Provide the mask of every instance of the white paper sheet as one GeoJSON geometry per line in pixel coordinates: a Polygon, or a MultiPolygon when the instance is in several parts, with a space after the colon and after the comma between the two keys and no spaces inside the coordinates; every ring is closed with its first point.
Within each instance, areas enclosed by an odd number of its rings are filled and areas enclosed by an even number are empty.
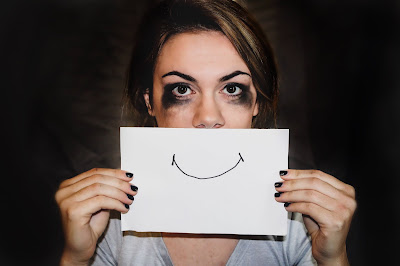
{"type": "Polygon", "coordinates": [[[289,129],[190,129],[121,127],[121,169],[134,173],[132,184],[136,185],[139,189],[129,212],[121,217],[122,231],[197,233],[258,235],[287,235],[287,213],[282,204],[275,201],[274,196],[275,191],[274,183],[280,180],[279,170],[288,169],[288,149],[289,129]]]}

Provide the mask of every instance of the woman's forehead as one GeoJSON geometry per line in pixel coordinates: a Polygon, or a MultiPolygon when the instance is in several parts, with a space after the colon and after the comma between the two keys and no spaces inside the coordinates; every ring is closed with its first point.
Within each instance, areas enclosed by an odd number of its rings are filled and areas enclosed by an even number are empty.
{"type": "Polygon", "coordinates": [[[155,72],[162,75],[172,70],[177,70],[199,75],[212,73],[216,75],[223,75],[238,70],[245,72],[249,72],[247,66],[227,37],[220,32],[214,31],[202,31],[196,32],[181,33],[173,36],[165,43],[159,54],[156,65],[155,72]]]}

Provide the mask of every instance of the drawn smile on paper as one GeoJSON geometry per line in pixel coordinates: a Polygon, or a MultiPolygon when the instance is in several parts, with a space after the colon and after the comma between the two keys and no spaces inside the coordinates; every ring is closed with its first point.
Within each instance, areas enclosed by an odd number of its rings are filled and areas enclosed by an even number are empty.
{"type": "Polygon", "coordinates": [[[175,165],[184,175],[197,179],[202,179],[202,180],[206,179],[210,179],[218,177],[223,175],[229,172],[238,166],[241,161],[244,162],[244,160],[240,153],[239,154],[239,159],[237,163],[231,168],[220,174],[214,176],[206,177],[199,177],[192,175],[188,174],[179,167],[175,159],[175,154],[173,155],[172,166],[175,165]]]}

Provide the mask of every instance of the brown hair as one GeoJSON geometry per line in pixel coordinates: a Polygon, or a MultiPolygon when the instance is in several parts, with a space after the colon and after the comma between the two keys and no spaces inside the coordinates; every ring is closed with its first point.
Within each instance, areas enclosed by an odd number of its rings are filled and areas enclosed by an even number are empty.
{"type": "Polygon", "coordinates": [[[155,119],[148,114],[143,95],[148,90],[152,102],[153,73],[158,56],[161,49],[168,39],[177,34],[186,32],[207,31],[218,31],[223,33],[231,42],[250,70],[257,93],[257,101],[259,105],[259,114],[253,118],[252,127],[257,128],[265,128],[276,127],[277,100],[278,94],[277,69],[272,49],[266,37],[258,23],[252,17],[249,12],[237,3],[231,0],[166,0],[153,7],[144,17],[137,31],[129,69],[126,90],[129,101],[134,109],[133,113],[136,126],[156,126],[155,119]]]}

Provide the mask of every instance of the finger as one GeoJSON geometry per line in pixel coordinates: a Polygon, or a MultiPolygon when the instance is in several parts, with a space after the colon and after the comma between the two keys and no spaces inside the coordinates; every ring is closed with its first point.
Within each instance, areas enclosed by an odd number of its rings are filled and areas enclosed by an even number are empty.
{"type": "Polygon", "coordinates": [[[118,200],[104,196],[95,196],[97,197],[90,198],[80,202],[76,202],[70,205],[66,210],[67,219],[73,221],[78,221],[83,218],[87,221],[89,221],[93,214],[99,211],[104,210],[115,210],[125,214],[128,210],[129,206],[128,207],[123,203],[118,200]]]}
{"type": "Polygon", "coordinates": [[[78,182],[59,190],[56,194],[56,198],[57,202],[61,201],[80,190],[86,187],[88,187],[94,184],[102,184],[115,187],[121,190],[127,194],[134,196],[136,195],[138,190],[136,186],[132,185],[127,181],[125,181],[111,176],[96,174],[85,178],[78,182]]]}
{"type": "Polygon", "coordinates": [[[343,192],[334,187],[330,184],[320,179],[315,177],[310,177],[312,178],[293,179],[285,181],[284,181],[280,187],[276,187],[277,192],[284,192],[300,190],[315,190],[328,196],[335,199],[339,199],[343,196],[343,192]]]}
{"type": "MultiPolygon", "coordinates": [[[[298,191],[293,191],[281,193],[279,192],[275,194],[276,201],[281,202],[285,202],[285,207],[290,206],[293,204],[298,203],[306,204],[305,207],[316,206],[329,211],[338,217],[341,217],[343,221],[347,221],[351,219],[356,209],[357,205],[356,201],[352,198],[344,194],[339,200],[329,197],[324,194],[314,190],[300,190],[298,191]]],[[[300,212],[307,215],[307,214],[314,218],[309,212],[304,212],[298,211],[300,212]]]]}
{"type": "Polygon", "coordinates": [[[337,209],[337,204],[338,204],[336,200],[324,194],[314,190],[302,190],[298,191],[291,191],[283,193],[276,193],[275,196],[276,201],[281,202],[291,202],[289,203],[303,202],[312,203],[317,205],[330,211],[333,211],[337,209]]]}
{"type": "Polygon", "coordinates": [[[292,212],[298,212],[311,217],[318,225],[322,229],[326,229],[325,234],[329,231],[333,232],[337,232],[342,230],[348,226],[350,218],[346,217],[341,213],[335,212],[330,211],[316,204],[308,202],[299,202],[295,203],[285,204],[286,210],[292,212]]]}
{"type": "Polygon", "coordinates": [[[72,178],[65,180],[60,184],[60,188],[63,188],[69,186],[78,182],[90,176],[95,175],[103,175],[112,176],[120,179],[126,181],[131,180],[133,176],[133,174],[127,172],[119,169],[99,168],[94,168],[90,170],[80,174],[72,178]]]}
{"type": "Polygon", "coordinates": [[[280,175],[283,180],[288,180],[297,179],[308,178],[312,177],[317,178],[331,185],[339,190],[343,191],[348,195],[352,197],[355,197],[355,191],[353,187],[345,183],[334,177],[319,170],[303,170],[289,169],[284,171],[283,172],[282,170],[280,175]]]}
{"type": "MultiPolygon", "coordinates": [[[[334,205],[336,208],[338,205],[355,210],[356,204],[355,199],[342,191],[337,189],[329,184],[317,178],[305,178],[303,179],[297,179],[286,181],[282,183],[281,187],[276,187],[277,192],[284,192],[284,194],[288,194],[291,191],[305,191],[304,197],[302,201],[308,202],[310,200],[306,197],[315,197],[320,193],[336,201],[334,205]]],[[[325,205],[321,205],[322,207],[325,205]]]]}
{"type": "Polygon", "coordinates": [[[69,197],[68,200],[72,202],[77,201],[82,201],[98,196],[104,196],[118,200],[125,204],[132,204],[134,198],[132,195],[124,193],[124,192],[117,188],[104,184],[100,183],[96,183],[91,185],[80,190],[69,197]]]}

